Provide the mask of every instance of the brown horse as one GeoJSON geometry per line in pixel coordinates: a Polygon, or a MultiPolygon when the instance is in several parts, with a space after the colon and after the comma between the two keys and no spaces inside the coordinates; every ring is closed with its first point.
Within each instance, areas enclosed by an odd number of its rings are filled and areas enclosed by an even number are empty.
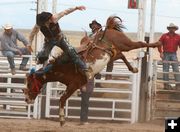
{"type": "MultiPolygon", "coordinates": [[[[130,71],[135,72],[137,72],[137,68],[133,68],[126,59],[124,55],[121,53],[124,51],[128,51],[139,48],[148,47],[155,47],[159,46],[159,43],[153,43],[149,44],[142,42],[134,42],[129,39],[123,32],[120,32],[112,26],[108,25],[109,22],[107,22],[107,27],[104,31],[102,30],[95,34],[93,38],[88,38],[87,36],[82,40],[86,40],[87,45],[85,46],[86,48],[87,49],[80,52],[81,57],[85,60],[87,64],[92,70],[92,74],[94,75],[100,72],[107,64],[110,60],[113,60],[119,58],[123,59],[123,60],[127,65],[130,71]]],[[[42,75],[37,73],[40,72],[44,69],[40,69],[37,71],[28,75],[27,76],[27,89],[24,89],[25,99],[26,103],[32,103],[33,101],[37,96],[40,92],[40,90],[45,83],[58,81],[66,85],[66,89],[60,99],[59,108],[59,117],[60,123],[62,126],[65,122],[64,113],[64,106],[67,99],[78,89],[82,88],[87,82],[87,80],[83,72],[74,65],[71,61],[64,63],[59,63],[65,56],[61,55],[63,56],[59,58],[61,59],[56,59],[56,61],[53,65],[49,63],[46,67],[52,66],[51,70],[50,70],[42,75]]],[[[110,21],[110,22],[114,20],[114,17],[111,17],[107,20],[110,21]]]]}

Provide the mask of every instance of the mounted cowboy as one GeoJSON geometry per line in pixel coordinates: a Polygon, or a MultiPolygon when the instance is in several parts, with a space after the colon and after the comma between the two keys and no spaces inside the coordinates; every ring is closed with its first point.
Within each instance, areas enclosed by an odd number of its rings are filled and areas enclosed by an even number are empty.
{"type": "Polygon", "coordinates": [[[77,10],[83,10],[87,9],[83,6],[76,6],[78,7],[71,8],[56,14],[52,14],[48,12],[43,12],[39,14],[37,14],[36,19],[36,24],[32,30],[29,37],[29,42],[31,45],[34,38],[34,37],[39,31],[40,30],[43,34],[45,38],[44,41],[45,41],[43,47],[42,52],[41,50],[38,54],[37,60],[38,58],[38,63],[42,64],[47,60],[50,53],[52,49],[55,45],[59,47],[67,54],[74,64],[76,64],[84,73],[88,79],[91,78],[91,74],[86,65],[79,57],[74,48],[69,44],[61,30],[59,24],[58,25],[58,20],[64,16],[69,14],[77,10]]]}

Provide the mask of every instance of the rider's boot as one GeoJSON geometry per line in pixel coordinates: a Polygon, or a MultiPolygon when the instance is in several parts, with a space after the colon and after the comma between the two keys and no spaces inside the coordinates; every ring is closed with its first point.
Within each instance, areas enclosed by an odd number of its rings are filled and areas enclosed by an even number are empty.
{"type": "Polygon", "coordinates": [[[65,38],[62,38],[58,46],[65,52],[68,53],[69,56],[73,62],[75,64],[83,71],[87,79],[87,80],[92,78],[93,77],[90,70],[88,69],[85,62],[81,60],[78,54],[74,48],[74,47],[71,46],[65,38]]]}
{"type": "Polygon", "coordinates": [[[46,66],[41,70],[36,72],[36,75],[40,76],[44,75],[48,72],[52,70],[53,64],[50,64],[46,66]]]}
{"type": "Polygon", "coordinates": [[[73,62],[77,65],[79,66],[79,67],[84,73],[87,79],[88,80],[93,78],[92,71],[93,70],[89,69],[84,61],[82,61],[76,52],[74,48],[73,47],[70,51],[70,53],[69,53],[73,62]]]}

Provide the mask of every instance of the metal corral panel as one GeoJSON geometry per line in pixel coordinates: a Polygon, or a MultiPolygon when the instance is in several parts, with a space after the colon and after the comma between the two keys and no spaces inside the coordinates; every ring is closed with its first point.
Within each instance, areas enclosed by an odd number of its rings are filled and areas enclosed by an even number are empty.
{"type": "MultiPolygon", "coordinates": [[[[36,99],[35,104],[31,105],[28,105],[24,100],[24,94],[22,93],[22,89],[26,87],[24,83],[25,83],[26,74],[28,71],[26,72],[18,70],[17,69],[16,75],[12,75],[10,72],[10,71],[6,57],[0,57],[0,58],[2,61],[0,63],[0,117],[3,118],[37,118],[37,112],[38,106],[37,101],[36,99]]],[[[30,57],[30,60],[27,66],[31,68],[34,63],[32,57],[33,56],[23,56],[26,57],[30,57]]],[[[19,67],[20,61],[23,59],[21,58],[16,58],[15,56],[15,61],[16,67],[19,67]]]]}

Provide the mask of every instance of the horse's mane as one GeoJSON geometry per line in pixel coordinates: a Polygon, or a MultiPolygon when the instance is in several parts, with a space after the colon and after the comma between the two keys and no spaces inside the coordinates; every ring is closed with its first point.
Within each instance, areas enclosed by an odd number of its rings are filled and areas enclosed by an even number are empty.
{"type": "Polygon", "coordinates": [[[116,16],[110,16],[107,20],[106,24],[106,28],[109,29],[114,29],[119,31],[122,32],[123,30],[122,31],[123,28],[126,29],[124,25],[122,23],[122,19],[120,17],[116,16]]]}

